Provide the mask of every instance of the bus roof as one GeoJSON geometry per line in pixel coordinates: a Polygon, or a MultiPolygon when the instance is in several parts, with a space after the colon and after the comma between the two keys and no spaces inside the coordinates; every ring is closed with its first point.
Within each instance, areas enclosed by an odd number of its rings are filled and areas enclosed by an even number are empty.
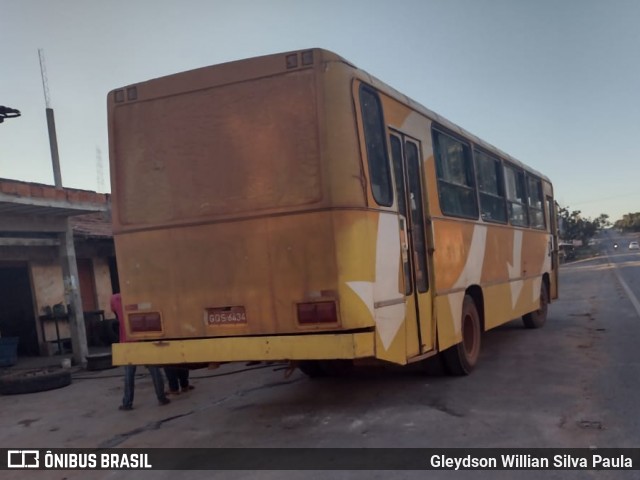
{"type": "Polygon", "coordinates": [[[551,183],[548,177],[491,144],[485,141],[437,113],[390,86],[376,77],[363,70],[356,67],[351,63],[332,53],[328,52],[337,57],[336,60],[343,61],[358,70],[362,76],[368,80],[370,84],[386,94],[406,104],[416,111],[446,128],[451,131],[456,133],[488,151],[493,153],[515,165],[551,183]]]}
{"type": "Polygon", "coordinates": [[[158,95],[163,96],[182,93],[183,84],[189,84],[192,91],[213,86],[243,81],[248,79],[269,76],[282,73],[284,64],[281,59],[311,52],[312,63],[306,66],[310,68],[320,60],[322,63],[337,62],[345,64],[354,70],[359,78],[369,83],[387,95],[405,104],[414,110],[451,131],[465,138],[474,144],[551,183],[548,177],[544,175],[491,144],[483,140],[390,86],[376,77],[361,69],[343,57],[331,51],[319,48],[313,48],[266,55],[232,61],[173,74],[130,85],[114,90],[109,94],[111,98],[117,92],[129,91],[132,87],[144,85],[144,89],[136,99],[141,100],[158,95]],[[210,74],[215,71],[215,81],[210,74]]]}

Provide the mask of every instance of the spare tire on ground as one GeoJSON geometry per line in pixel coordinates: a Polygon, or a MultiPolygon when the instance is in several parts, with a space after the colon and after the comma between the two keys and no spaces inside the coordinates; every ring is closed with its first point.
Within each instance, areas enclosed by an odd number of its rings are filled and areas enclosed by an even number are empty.
{"type": "Polygon", "coordinates": [[[32,393],[60,388],[67,386],[71,384],[71,374],[70,370],[57,367],[52,367],[10,373],[0,376],[0,394],[5,395],[32,393]]]}
{"type": "Polygon", "coordinates": [[[115,367],[112,363],[112,354],[109,352],[105,353],[86,355],[87,365],[87,370],[92,371],[110,369],[115,367]]]}

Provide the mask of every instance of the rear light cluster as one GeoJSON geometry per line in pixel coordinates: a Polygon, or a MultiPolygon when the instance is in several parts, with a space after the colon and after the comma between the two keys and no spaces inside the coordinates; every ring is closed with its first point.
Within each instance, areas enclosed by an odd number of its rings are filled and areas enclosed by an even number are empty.
{"type": "Polygon", "coordinates": [[[145,313],[139,313],[129,314],[128,317],[130,328],[132,333],[149,332],[162,332],[161,317],[159,312],[147,312],[145,313]]]}
{"type": "Polygon", "coordinates": [[[336,302],[331,301],[321,302],[303,303],[297,304],[297,311],[298,323],[302,325],[325,323],[338,323],[336,302]]]}

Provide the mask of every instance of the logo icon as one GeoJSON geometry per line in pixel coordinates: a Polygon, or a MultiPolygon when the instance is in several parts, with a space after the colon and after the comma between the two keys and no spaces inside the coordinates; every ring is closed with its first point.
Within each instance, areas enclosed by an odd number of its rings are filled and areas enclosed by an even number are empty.
{"type": "Polygon", "coordinates": [[[7,467],[10,468],[22,469],[23,468],[39,468],[39,450],[8,450],[7,457],[7,467]]]}

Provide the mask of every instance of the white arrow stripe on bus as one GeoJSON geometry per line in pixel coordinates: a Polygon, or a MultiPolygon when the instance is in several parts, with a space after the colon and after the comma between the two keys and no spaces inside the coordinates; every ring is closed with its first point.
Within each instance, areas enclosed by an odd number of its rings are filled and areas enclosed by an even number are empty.
{"type": "Polygon", "coordinates": [[[367,307],[373,316],[377,332],[386,351],[397,335],[405,319],[406,307],[405,303],[374,308],[374,303],[387,301],[399,297],[401,290],[399,283],[399,270],[401,266],[401,255],[398,216],[390,214],[381,214],[379,218],[376,245],[376,266],[374,282],[360,281],[346,282],[349,287],[356,293],[367,307]]]}
{"type": "MultiPolygon", "coordinates": [[[[465,289],[471,285],[479,285],[481,280],[482,273],[486,248],[487,227],[482,225],[476,225],[473,232],[470,249],[467,254],[465,265],[454,286],[457,289],[465,289]]],[[[458,291],[447,296],[449,302],[455,333],[460,335],[461,329],[461,319],[465,290],[458,291]]]]}

